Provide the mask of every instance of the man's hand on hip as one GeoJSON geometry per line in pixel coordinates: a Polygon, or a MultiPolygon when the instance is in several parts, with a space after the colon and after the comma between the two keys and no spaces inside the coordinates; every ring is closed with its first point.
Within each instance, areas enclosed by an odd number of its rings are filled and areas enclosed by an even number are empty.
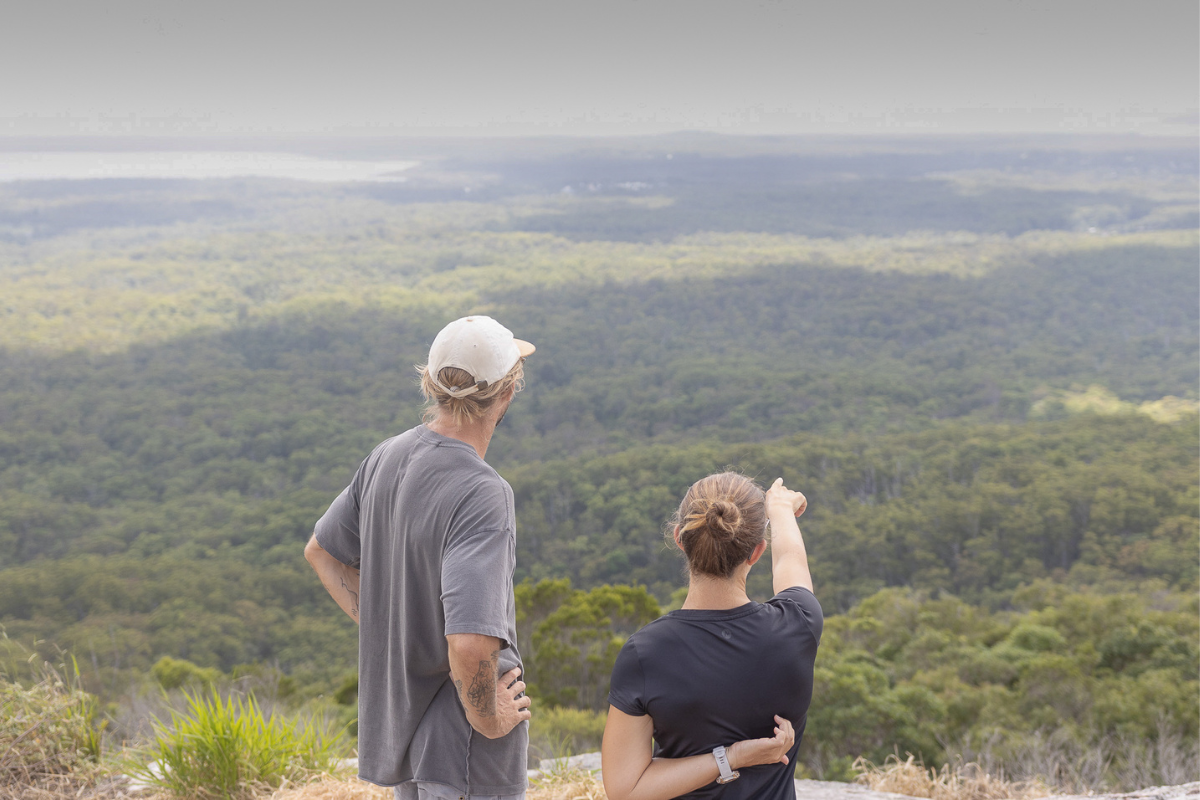
{"type": "Polygon", "coordinates": [[[502,675],[496,685],[496,697],[495,701],[497,724],[502,731],[499,736],[505,735],[511,731],[521,722],[531,719],[531,698],[525,695],[526,683],[518,679],[522,673],[521,668],[517,667],[502,675]]]}
{"type": "Polygon", "coordinates": [[[473,728],[488,738],[499,738],[508,734],[521,722],[530,719],[530,697],[521,696],[527,686],[519,679],[521,668],[516,668],[498,677],[498,663],[501,642],[497,638],[474,634],[449,634],[447,638],[452,679],[467,717],[473,728]]]}

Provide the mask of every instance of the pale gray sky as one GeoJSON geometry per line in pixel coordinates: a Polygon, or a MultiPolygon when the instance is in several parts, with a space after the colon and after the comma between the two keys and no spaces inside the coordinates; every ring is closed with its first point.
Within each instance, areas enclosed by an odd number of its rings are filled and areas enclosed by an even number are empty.
{"type": "Polygon", "coordinates": [[[1095,131],[1195,135],[1200,91],[1200,5],[1194,0],[1051,0],[872,1],[712,0],[514,0],[405,2],[206,0],[179,2],[7,0],[0,6],[0,136],[81,133],[576,134],[647,134],[689,129],[754,134],[797,133],[1095,131]]]}

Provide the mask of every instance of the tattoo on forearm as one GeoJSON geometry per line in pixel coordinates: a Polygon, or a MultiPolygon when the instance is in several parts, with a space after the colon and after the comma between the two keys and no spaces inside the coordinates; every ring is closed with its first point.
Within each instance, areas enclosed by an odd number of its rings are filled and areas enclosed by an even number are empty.
{"type": "Polygon", "coordinates": [[[352,605],[352,614],[357,618],[359,611],[359,594],[351,589],[344,576],[341,576],[341,585],[347,592],[350,596],[352,605]]]}
{"type": "Polygon", "coordinates": [[[492,717],[495,712],[495,671],[491,661],[480,661],[478,670],[467,692],[467,699],[480,717],[492,717]]]}
{"type": "Polygon", "coordinates": [[[499,650],[492,652],[490,660],[479,660],[478,669],[464,693],[462,680],[456,680],[455,685],[464,704],[469,704],[478,717],[487,718],[494,716],[496,711],[496,698],[497,666],[499,650]]]}

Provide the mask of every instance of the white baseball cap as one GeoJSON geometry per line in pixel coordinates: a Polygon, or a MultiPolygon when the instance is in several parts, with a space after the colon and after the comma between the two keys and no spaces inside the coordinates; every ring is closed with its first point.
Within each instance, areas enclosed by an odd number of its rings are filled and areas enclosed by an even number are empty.
{"type": "Polygon", "coordinates": [[[528,356],[536,350],[532,343],[514,338],[510,330],[488,316],[476,315],[461,318],[446,325],[438,334],[431,345],[427,368],[434,383],[454,398],[469,396],[504,378],[520,359],[528,356]],[[460,388],[447,387],[441,383],[439,373],[447,367],[462,369],[475,378],[475,384],[460,388]]]}

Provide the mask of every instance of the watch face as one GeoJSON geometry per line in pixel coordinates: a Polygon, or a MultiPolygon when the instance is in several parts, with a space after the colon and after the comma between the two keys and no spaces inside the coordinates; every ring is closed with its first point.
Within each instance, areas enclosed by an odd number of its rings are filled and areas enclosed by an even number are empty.
{"type": "Polygon", "coordinates": [[[735,780],[740,776],[740,772],[736,771],[732,771],[728,776],[724,776],[718,777],[716,782],[722,785],[727,784],[735,780]]]}

